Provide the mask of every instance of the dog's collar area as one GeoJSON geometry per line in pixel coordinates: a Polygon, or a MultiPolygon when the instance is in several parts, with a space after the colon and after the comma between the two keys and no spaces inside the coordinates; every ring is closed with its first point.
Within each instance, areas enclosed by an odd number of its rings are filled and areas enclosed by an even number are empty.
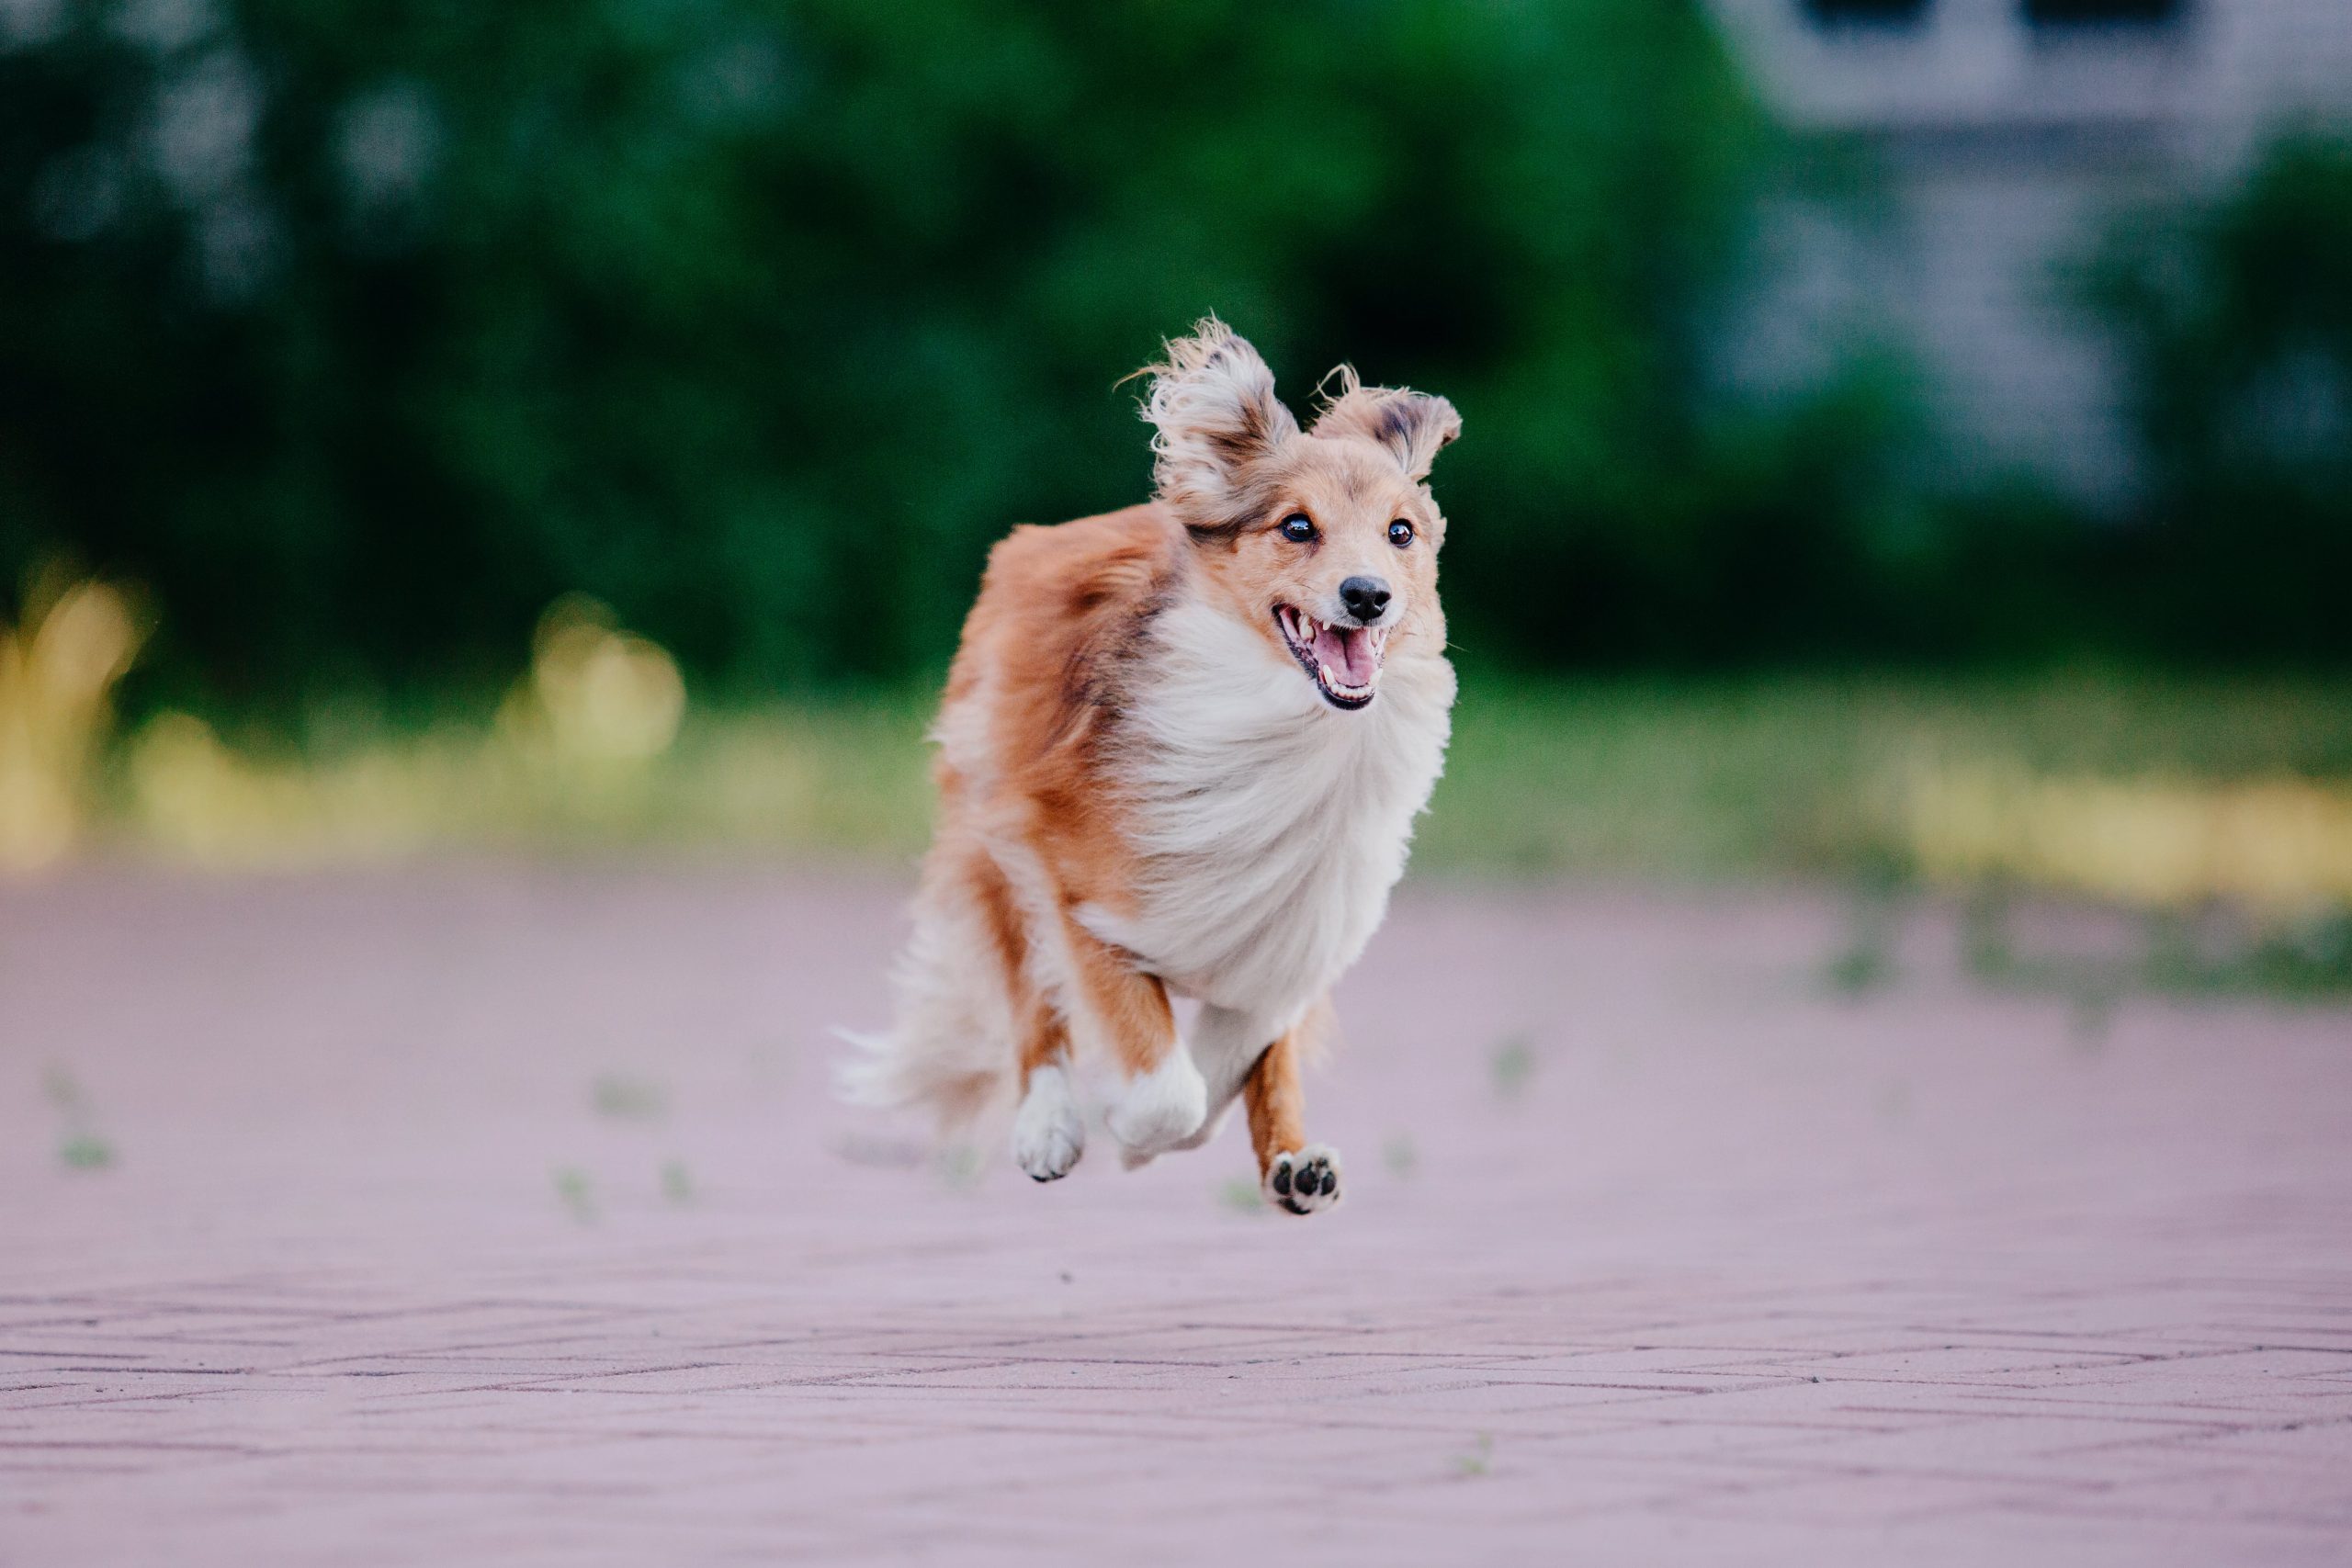
{"type": "Polygon", "coordinates": [[[1292,605],[1278,604],[1273,615],[1286,646],[1329,704],[1344,710],[1361,709],[1373,702],[1383,666],[1389,626],[1343,626],[1319,622],[1292,605]]]}

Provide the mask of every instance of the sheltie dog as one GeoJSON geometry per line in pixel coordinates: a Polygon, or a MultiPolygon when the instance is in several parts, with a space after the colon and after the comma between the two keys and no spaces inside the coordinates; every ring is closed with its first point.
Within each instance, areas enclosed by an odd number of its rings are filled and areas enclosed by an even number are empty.
{"type": "Polygon", "coordinates": [[[1299,1215],[1333,1206],[1342,1195],[1340,1156],[1305,1134],[1300,1064],[1330,1031],[1328,990],[1366,947],[1405,864],[1411,827],[1440,774],[1455,685],[1435,580],[1446,525],[1425,479],[1461,422],[1443,398],[1363,385],[1349,367],[1303,432],[1254,348],[1211,317],[1147,369],[1156,492],[1150,502],[1055,526],[1019,526],[993,548],[933,731],[940,816],[914,901],[912,937],[894,974],[896,1023],[843,1068],[843,1092],[859,1103],[925,1106],[950,1130],[1010,1111],[1012,1159],[1039,1182],[1063,1178],[1080,1158],[1095,1115],[1129,1166],[1209,1141],[1242,1099],[1266,1200],[1299,1215]],[[1182,1032],[1171,998],[1199,1004],[1182,1032]]]}

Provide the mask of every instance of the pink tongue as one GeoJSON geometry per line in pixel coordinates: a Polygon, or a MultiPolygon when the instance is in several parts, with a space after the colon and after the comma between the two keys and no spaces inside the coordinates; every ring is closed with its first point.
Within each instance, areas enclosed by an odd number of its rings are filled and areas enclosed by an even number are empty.
{"type": "Polygon", "coordinates": [[[1370,683],[1376,669],[1368,634],[1360,629],[1327,627],[1319,628],[1313,646],[1317,659],[1329,669],[1341,683],[1359,687],[1370,683]]]}

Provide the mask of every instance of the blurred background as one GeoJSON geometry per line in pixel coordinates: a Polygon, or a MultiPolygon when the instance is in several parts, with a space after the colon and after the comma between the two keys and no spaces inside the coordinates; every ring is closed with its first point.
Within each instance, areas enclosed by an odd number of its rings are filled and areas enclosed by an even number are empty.
{"type": "Polygon", "coordinates": [[[1824,973],[1859,989],[1883,976],[1882,913],[1921,887],[1953,891],[1981,976],[2077,987],[2352,989],[2352,13],[2337,0],[1413,0],[1019,6],[952,0],[601,0],[583,6],[188,0],[0,0],[0,865],[40,877],[80,856],[248,870],[466,854],[720,856],[903,866],[925,837],[924,719],[988,545],[1010,525],[1114,509],[1147,491],[1146,434],[1118,378],[1211,310],[1259,344],[1295,402],[1336,362],[1452,397],[1467,431],[1436,476],[1452,526],[1443,575],[1465,683],[1453,756],[1416,860],[1433,876],[1826,880],[1852,890],[1855,936],[1824,973]],[[2137,935],[2089,968],[2021,949],[2004,913],[2020,892],[2120,910],[2137,935]]]}

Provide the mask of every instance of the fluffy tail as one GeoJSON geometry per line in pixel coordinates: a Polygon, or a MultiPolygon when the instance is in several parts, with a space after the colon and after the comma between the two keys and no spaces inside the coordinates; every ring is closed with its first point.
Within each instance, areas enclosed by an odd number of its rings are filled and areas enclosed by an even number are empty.
{"type": "Polygon", "coordinates": [[[918,900],[914,935],[892,975],[897,1022],[887,1033],[834,1032],[855,1050],[835,1071],[836,1090],[849,1103],[869,1107],[921,1109],[933,1116],[943,1135],[970,1132],[978,1122],[1011,1114],[1015,1064],[1009,1010],[1001,978],[981,972],[988,948],[981,931],[964,931],[956,911],[936,897],[918,900]]]}
{"type": "Polygon", "coordinates": [[[943,1135],[969,1130],[976,1123],[1003,1112],[1010,1097],[1011,1076],[999,1061],[981,1061],[981,1053],[953,1041],[912,1035],[901,1030],[875,1034],[837,1029],[832,1032],[856,1052],[835,1068],[835,1090],[849,1104],[879,1109],[921,1109],[933,1117],[943,1135]]]}

